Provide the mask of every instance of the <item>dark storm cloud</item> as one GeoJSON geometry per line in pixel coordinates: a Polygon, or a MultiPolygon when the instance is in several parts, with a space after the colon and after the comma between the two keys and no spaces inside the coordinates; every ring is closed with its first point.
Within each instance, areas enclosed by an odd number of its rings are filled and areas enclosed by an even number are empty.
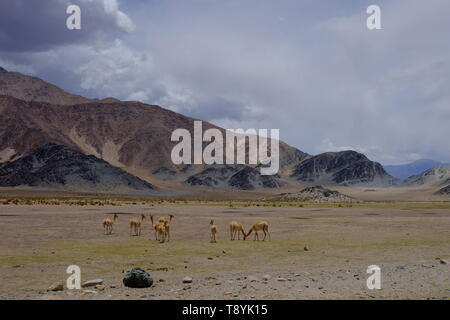
{"type": "Polygon", "coordinates": [[[41,1],[19,0],[10,1],[2,0],[0,10],[0,50],[10,52],[23,52],[44,51],[58,46],[92,42],[98,40],[112,40],[124,33],[124,28],[118,22],[117,12],[109,12],[106,8],[109,2],[114,6],[114,1],[94,1],[82,0],[74,1],[52,0],[41,1]],[[66,20],[68,16],[66,10],[69,4],[75,4],[81,6],[82,26],[81,30],[72,31],[66,28],[66,20]]]}

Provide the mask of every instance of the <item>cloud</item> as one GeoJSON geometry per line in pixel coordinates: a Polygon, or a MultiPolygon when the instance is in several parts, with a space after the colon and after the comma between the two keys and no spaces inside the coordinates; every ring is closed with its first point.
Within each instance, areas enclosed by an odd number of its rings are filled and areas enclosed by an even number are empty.
{"type": "Polygon", "coordinates": [[[125,32],[131,32],[135,30],[135,26],[131,19],[123,12],[119,10],[118,2],[114,0],[77,0],[73,1],[65,0],[34,1],[22,0],[14,0],[2,5],[0,12],[0,51],[15,52],[28,52],[45,51],[59,46],[92,43],[99,41],[110,41],[118,37],[125,32]],[[68,16],[66,10],[71,3],[81,7],[81,30],[69,30],[65,27],[68,16]]]}

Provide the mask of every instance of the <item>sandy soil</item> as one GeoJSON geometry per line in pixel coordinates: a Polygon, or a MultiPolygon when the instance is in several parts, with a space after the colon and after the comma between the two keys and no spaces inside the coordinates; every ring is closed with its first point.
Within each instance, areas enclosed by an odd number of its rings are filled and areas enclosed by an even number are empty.
{"type": "Polygon", "coordinates": [[[431,204],[420,208],[301,208],[241,207],[185,205],[168,205],[151,207],[139,205],[105,206],[78,206],[0,205],[0,299],[450,299],[450,265],[441,263],[439,259],[450,260],[450,210],[436,208],[431,204]],[[174,214],[171,242],[162,244],[155,242],[149,221],[145,219],[141,237],[129,237],[129,221],[141,213],[159,215],[174,214]],[[266,220],[270,223],[271,241],[230,241],[227,225],[233,219],[241,220],[247,229],[253,221],[266,220]],[[47,288],[54,283],[67,281],[66,267],[73,264],[81,266],[82,281],[98,278],[103,278],[106,289],[102,291],[66,290],[58,292],[47,292],[47,288]],[[146,289],[128,289],[121,283],[125,272],[134,266],[148,270],[155,282],[154,286],[146,289]],[[374,264],[381,267],[382,290],[370,290],[366,288],[367,267],[374,264]],[[111,236],[103,235],[102,220],[116,212],[120,215],[111,236]],[[219,228],[218,243],[209,243],[209,221],[213,217],[219,228]],[[183,284],[181,279],[190,275],[194,281],[190,284],[183,284]],[[266,275],[272,276],[267,282],[261,279],[266,275]]]}

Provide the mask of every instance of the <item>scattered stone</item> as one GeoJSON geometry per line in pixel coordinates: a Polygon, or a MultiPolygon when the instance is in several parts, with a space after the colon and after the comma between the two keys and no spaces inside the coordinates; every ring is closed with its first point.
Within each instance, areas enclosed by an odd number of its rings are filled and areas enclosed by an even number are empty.
{"type": "Polygon", "coordinates": [[[19,264],[20,265],[15,265],[11,267],[15,268],[19,268],[23,266],[19,264]]]}
{"type": "Polygon", "coordinates": [[[323,286],[319,286],[318,289],[321,290],[325,288],[323,286]]]}
{"type": "Polygon", "coordinates": [[[225,290],[224,295],[232,295],[232,292],[228,291],[226,291],[225,290]]]}
{"type": "Polygon", "coordinates": [[[213,260],[213,257],[209,257],[206,259],[210,260],[213,260]]]}
{"type": "Polygon", "coordinates": [[[422,264],[422,267],[429,268],[433,268],[434,266],[435,265],[426,264],[422,264]]]}
{"type": "Polygon", "coordinates": [[[104,281],[102,280],[104,279],[93,279],[95,280],[90,280],[83,283],[82,286],[84,288],[89,287],[93,287],[97,285],[102,285],[104,281]]]}
{"type": "Polygon", "coordinates": [[[193,279],[192,277],[188,276],[187,276],[183,278],[182,281],[184,283],[192,283],[193,279]]]}
{"type": "Polygon", "coordinates": [[[114,285],[110,285],[111,286],[109,287],[113,289],[117,287],[114,285]]]}
{"type": "Polygon", "coordinates": [[[97,293],[97,291],[91,290],[83,290],[82,295],[94,294],[95,296],[97,293]]]}
{"type": "Polygon", "coordinates": [[[440,259],[439,262],[442,264],[448,264],[449,263],[448,260],[444,259],[440,259]]]}
{"type": "Polygon", "coordinates": [[[287,281],[287,279],[282,277],[279,277],[278,276],[277,281],[282,282],[283,282],[287,281]]]}
{"type": "Polygon", "coordinates": [[[308,246],[304,246],[304,251],[310,251],[309,247],[308,246]]]}
{"type": "Polygon", "coordinates": [[[268,281],[273,277],[271,275],[267,274],[268,275],[264,275],[263,278],[264,281],[268,281]]]}
{"type": "Polygon", "coordinates": [[[220,282],[216,282],[215,285],[217,286],[223,284],[220,282]]]}
{"type": "Polygon", "coordinates": [[[52,291],[54,292],[59,291],[63,291],[64,289],[64,285],[61,283],[54,283],[56,284],[52,284],[47,290],[48,291],[52,291]]]}
{"type": "Polygon", "coordinates": [[[257,282],[260,280],[256,277],[252,276],[248,276],[246,279],[248,280],[246,281],[253,282],[257,282]]]}
{"type": "Polygon", "coordinates": [[[165,282],[165,280],[163,279],[159,279],[158,282],[165,282]]]}
{"type": "Polygon", "coordinates": [[[95,289],[99,291],[104,291],[106,287],[105,286],[101,284],[98,284],[94,286],[95,289]]]}
{"type": "Polygon", "coordinates": [[[153,284],[153,280],[149,274],[144,270],[140,268],[134,268],[129,272],[127,273],[123,279],[123,283],[126,287],[137,288],[144,288],[151,287],[153,284]]]}

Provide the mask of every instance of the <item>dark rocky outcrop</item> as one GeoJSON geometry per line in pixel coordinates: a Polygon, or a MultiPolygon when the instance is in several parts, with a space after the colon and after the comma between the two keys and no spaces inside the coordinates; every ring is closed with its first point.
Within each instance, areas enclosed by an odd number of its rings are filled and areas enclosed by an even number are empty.
{"type": "Polygon", "coordinates": [[[390,176],[379,163],[371,161],[363,154],[353,151],[345,151],[334,153],[325,153],[310,157],[299,163],[294,169],[291,177],[297,180],[307,182],[314,182],[329,185],[337,184],[346,185],[364,184],[379,185],[392,185],[396,183],[396,179],[390,176]]]}
{"type": "Polygon", "coordinates": [[[360,201],[353,198],[343,194],[337,191],[328,189],[321,186],[315,186],[311,187],[308,187],[298,192],[290,193],[283,193],[270,198],[270,199],[287,200],[296,200],[318,202],[351,202],[358,202],[360,201]]]}
{"type": "Polygon", "coordinates": [[[217,188],[230,188],[244,190],[252,190],[260,188],[277,188],[281,186],[281,182],[278,180],[279,176],[278,175],[270,176],[265,176],[260,174],[260,168],[254,168],[243,165],[212,165],[199,173],[189,177],[186,181],[186,184],[193,186],[203,186],[217,188]]]}
{"type": "Polygon", "coordinates": [[[60,145],[52,144],[47,144],[32,151],[26,154],[22,157],[14,161],[4,163],[0,168],[0,186],[27,186],[49,188],[59,188],[71,190],[88,191],[94,190],[98,192],[107,191],[121,192],[138,191],[154,191],[156,188],[152,185],[126,172],[120,168],[112,166],[105,161],[94,156],[89,156],[60,145]]]}
{"type": "Polygon", "coordinates": [[[450,185],[447,186],[441,189],[437,192],[437,194],[442,195],[450,195],[450,185]]]}

